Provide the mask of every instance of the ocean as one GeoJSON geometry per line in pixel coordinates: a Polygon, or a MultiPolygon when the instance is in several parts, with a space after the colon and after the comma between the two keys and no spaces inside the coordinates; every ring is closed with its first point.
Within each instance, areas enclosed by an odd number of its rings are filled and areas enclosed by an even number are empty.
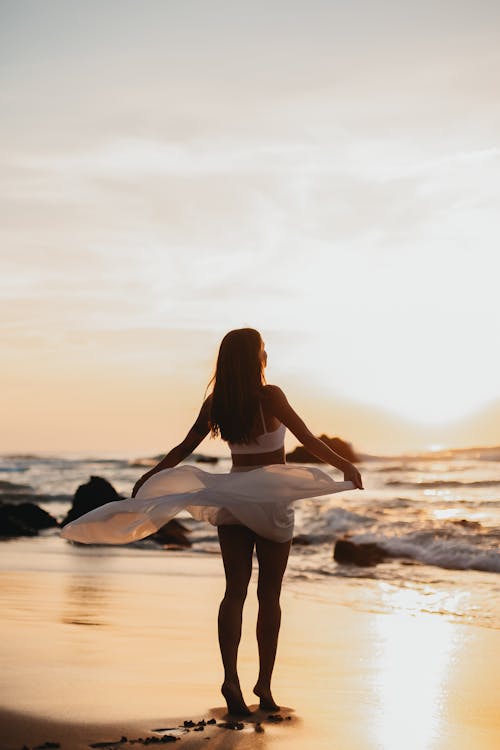
{"type": "MultiPolygon", "coordinates": [[[[302,596],[336,601],[356,609],[375,612],[399,611],[408,614],[424,612],[489,628],[500,628],[500,447],[392,456],[365,456],[359,466],[366,489],[296,502],[296,541],[293,545],[285,583],[302,596]],[[390,555],[385,562],[366,568],[338,564],[333,558],[334,541],[345,536],[355,542],[375,542],[390,555]],[[335,586],[340,578],[344,585],[335,586]]],[[[95,456],[4,455],[0,457],[0,501],[31,500],[60,520],[65,516],[77,487],[93,475],[107,479],[126,498],[143,470],[127,458],[95,456]]],[[[58,529],[48,529],[35,536],[0,542],[0,570],[38,570],[42,560],[57,559],[60,568],[74,563],[75,546],[59,537],[58,529]]],[[[133,568],[134,554],[138,570],[145,553],[153,558],[218,555],[216,528],[195,521],[184,512],[178,518],[190,529],[191,548],[182,551],[166,549],[149,539],[117,548],[102,546],[91,549],[104,561],[126,556],[124,571],[133,568]]],[[[231,461],[223,457],[215,464],[200,465],[206,471],[227,472],[231,461]]],[[[88,555],[91,550],[79,547],[80,556],[88,555]]],[[[327,468],[337,480],[342,478],[337,471],[327,468]]]]}

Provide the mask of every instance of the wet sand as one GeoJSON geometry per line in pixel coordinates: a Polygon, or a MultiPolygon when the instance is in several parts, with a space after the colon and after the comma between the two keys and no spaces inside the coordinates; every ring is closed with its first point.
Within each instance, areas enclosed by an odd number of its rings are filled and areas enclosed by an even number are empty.
{"type": "MultiPolygon", "coordinates": [[[[285,585],[282,601],[283,621],[274,684],[275,698],[283,704],[282,721],[268,720],[268,714],[259,712],[240,728],[224,728],[225,710],[219,690],[222,677],[216,630],[217,609],[224,583],[220,557],[171,553],[160,556],[137,550],[108,552],[72,549],[59,539],[38,545],[36,570],[29,560],[29,545],[6,543],[0,549],[0,583],[5,608],[0,633],[1,670],[0,679],[0,733],[2,750],[20,750],[50,741],[70,750],[87,749],[92,742],[122,742],[114,747],[141,747],[146,739],[175,735],[177,747],[258,748],[276,747],[326,749],[379,750],[497,750],[500,737],[500,718],[498,713],[500,632],[457,623],[435,614],[394,611],[385,614],[357,611],[337,603],[347,582],[337,579],[328,587],[285,585]],[[184,728],[184,721],[196,722],[216,718],[216,722],[196,732],[194,726],[184,728]]],[[[256,592],[253,579],[245,609],[240,668],[242,688],[249,704],[253,706],[251,688],[255,680],[257,651],[255,642],[256,592]]]]}

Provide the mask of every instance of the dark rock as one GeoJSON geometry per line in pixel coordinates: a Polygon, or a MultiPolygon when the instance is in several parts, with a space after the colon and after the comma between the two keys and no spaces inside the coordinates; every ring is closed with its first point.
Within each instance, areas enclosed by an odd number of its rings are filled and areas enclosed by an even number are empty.
{"type": "MultiPolygon", "coordinates": [[[[91,475],[89,482],[78,487],[74,497],[72,506],[62,523],[64,525],[90,511],[107,503],[123,499],[109,482],[103,478],[91,475]]],[[[190,531],[176,520],[171,520],[149,537],[160,544],[169,545],[175,545],[181,547],[190,547],[191,543],[186,535],[190,531]]]]}
{"type": "Polygon", "coordinates": [[[101,477],[91,476],[89,482],[78,487],[74,497],[72,506],[62,523],[64,525],[104,504],[122,499],[110,483],[101,477]]]}
{"type": "Polygon", "coordinates": [[[34,536],[38,533],[32,529],[27,527],[20,521],[10,515],[8,510],[11,506],[0,506],[0,538],[5,538],[21,536],[34,536]]]}
{"type": "Polygon", "coordinates": [[[308,546],[312,543],[310,539],[307,535],[303,534],[300,534],[293,537],[293,542],[292,540],[293,545],[298,546],[308,546]]]}
{"type": "Polygon", "coordinates": [[[381,547],[375,543],[355,543],[346,539],[340,539],[336,541],[333,555],[335,560],[339,563],[353,564],[362,567],[370,567],[384,561],[388,556],[387,552],[381,547]]]}
{"type": "Polygon", "coordinates": [[[56,519],[47,512],[34,503],[23,503],[4,507],[10,507],[10,513],[27,526],[35,530],[57,527],[58,523],[56,519]]]}
{"type": "MultiPolygon", "coordinates": [[[[350,444],[340,438],[336,437],[331,438],[323,434],[318,438],[335,452],[343,458],[353,463],[359,462],[359,458],[350,444]]],[[[290,453],[286,454],[286,461],[300,463],[322,463],[318,458],[309,453],[304,446],[298,446],[290,453]]]]}
{"type": "Polygon", "coordinates": [[[56,519],[33,503],[21,503],[19,504],[0,504],[0,537],[35,536],[40,529],[57,527],[58,523],[56,519]]]}
{"type": "Polygon", "coordinates": [[[178,521],[174,518],[149,537],[160,544],[171,545],[171,544],[183,547],[188,547],[192,545],[186,535],[190,531],[178,521]]]}

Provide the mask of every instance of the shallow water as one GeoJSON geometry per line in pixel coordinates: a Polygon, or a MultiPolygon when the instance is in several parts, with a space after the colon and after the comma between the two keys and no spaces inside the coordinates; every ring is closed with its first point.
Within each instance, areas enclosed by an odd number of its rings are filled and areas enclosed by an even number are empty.
{"type": "MultiPolygon", "coordinates": [[[[348,581],[350,585],[342,587],[342,596],[349,606],[383,612],[392,609],[437,613],[453,619],[495,628],[500,627],[500,465],[500,451],[491,449],[482,452],[475,450],[423,456],[372,457],[361,465],[365,490],[306,500],[296,504],[296,533],[308,544],[294,545],[287,574],[288,583],[308,597],[314,588],[315,596],[328,598],[336,580],[348,581]],[[333,559],[334,540],[345,535],[356,541],[376,542],[396,558],[369,569],[338,565],[333,559]]],[[[122,459],[6,456],[0,458],[0,495],[9,500],[29,496],[57,518],[63,519],[76,488],[92,475],[104,476],[124,496],[128,495],[141,470],[122,459]]],[[[72,546],[56,538],[58,531],[48,531],[38,538],[22,540],[23,556],[14,552],[16,542],[2,543],[1,565],[10,569],[34,569],[47,563],[48,555],[62,555],[72,546]]],[[[147,539],[121,548],[105,547],[93,553],[88,549],[81,553],[110,561],[120,555],[120,565],[134,572],[147,554],[161,563],[163,557],[175,555],[147,539]]],[[[182,520],[191,531],[192,548],[190,553],[210,557],[219,553],[215,529],[181,514],[182,520]]],[[[229,471],[230,461],[222,458],[216,466],[202,465],[205,470],[219,472],[229,471]]],[[[338,472],[331,470],[336,479],[341,478],[338,472]]]]}

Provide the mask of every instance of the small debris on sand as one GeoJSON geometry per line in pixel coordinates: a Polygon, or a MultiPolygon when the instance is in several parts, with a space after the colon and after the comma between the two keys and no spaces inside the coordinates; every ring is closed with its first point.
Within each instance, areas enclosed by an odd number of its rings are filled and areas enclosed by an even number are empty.
{"type": "Polygon", "coordinates": [[[244,729],[244,723],[242,722],[236,722],[228,721],[226,722],[221,722],[216,725],[219,727],[224,728],[232,730],[240,730],[244,729]]]}

